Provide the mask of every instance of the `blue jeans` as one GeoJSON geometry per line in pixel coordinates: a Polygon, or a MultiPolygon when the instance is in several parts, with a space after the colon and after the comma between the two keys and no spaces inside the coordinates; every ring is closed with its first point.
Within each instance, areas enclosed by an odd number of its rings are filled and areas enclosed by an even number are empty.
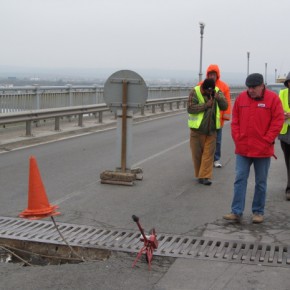
{"type": "Polygon", "coordinates": [[[250,171],[251,164],[254,164],[255,178],[255,185],[254,196],[252,204],[252,213],[263,215],[264,214],[264,210],[266,198],[267,182],[268,173],[270,165],[270,157],[266,158],[253,158],[245,157],[240,155],[236,155],[236,177],[234,185],[234,195],[231,208],[232,208],[232,213],[239,215],[242,215],[245,207],[246,194],[247,188],[247,183],[250,171]]]}
{"type": "Polygon", "coordinates": [[[221,156],[221,150],[222,134],[222,128],[216,130],[217,134],[216,141],[216,146],[214,158],[214,161],[220,160],[221,156]]]}

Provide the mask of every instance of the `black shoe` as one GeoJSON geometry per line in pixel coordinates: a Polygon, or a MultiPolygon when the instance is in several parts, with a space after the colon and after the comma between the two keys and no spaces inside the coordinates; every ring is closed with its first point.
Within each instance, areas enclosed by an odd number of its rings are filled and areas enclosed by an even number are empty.
{"type": "Polygon", "coordinates": [[[204,184],[204,179],[203,178],[199,178],[198,181],[198,183],[203,184],[204,184]]]}
{"type": "Polygon", "coordinates": [[[212,183],[208,178],[204,178],[203,183],[205,185],[211,185],[212,183]]]}

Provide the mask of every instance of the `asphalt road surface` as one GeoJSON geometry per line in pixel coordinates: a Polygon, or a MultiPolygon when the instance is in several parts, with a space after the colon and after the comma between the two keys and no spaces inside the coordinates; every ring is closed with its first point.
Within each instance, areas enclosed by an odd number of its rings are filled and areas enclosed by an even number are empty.
{"type": "MultiPolygon", "coordinates": [[[[27,207],[29,157],[32,155],[36,157],[50,203],[58,205],[61,215],[55,218],[60,222],[89,225],[112,229],[138,230],[131,218],[132,214],[138,215],[145,229],[156,228],[157,233],[165,233],[261,242],[290,245],[290,213],[289,209],[290,203],[285,201],[284,193],[286,178],[282,154],[277,141],[276,148],[278,160],[272,160],[269,180],[265,222],[261,225],[252,225],[251,220],[251,203],[254,184],[253,175],[249,179],[247,202],[242,224],[233,224],[222,219],[222,215],[229,212],[233,189],[235,156],[233,143],[230,134],[230,126],[226,123],[223,133],[222,162],[223,168],[214,170],[213,184],[209,186],[199,185],[194,178],[189,143],[189,134],[187,126],[187,116],[185,112],[147,122],[141,122],[133,126],[133,144],[132,153],[133,167],[142,167],[145,177],[133,186],[104,185],[100,183],[100,173],[105,170],[114,170],[116,163],[116,133],[114,129],[12,151],[0,154],[1,216],[15,217],[27,207]]],[[[132,269],[135,254],[113,253],[107,261],[71,265],[36,267],[23,267],[13,264],[0,264],[0,289],[161,289],[290,289],[289,268],[267,267],[185,259],[154,257],[152,271],[148,271],[146,262],[141,261],[132,269]]]]}

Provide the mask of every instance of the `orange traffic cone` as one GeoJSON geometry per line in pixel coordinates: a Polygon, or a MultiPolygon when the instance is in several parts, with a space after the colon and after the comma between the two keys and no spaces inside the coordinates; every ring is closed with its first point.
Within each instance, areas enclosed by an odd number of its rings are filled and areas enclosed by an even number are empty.
{"type": "Polygon", "coordinates": [[[30,159],[29,178],[28,206],[29,207],[18,215],[21,217],[31,219],[40,219],[51,216],[58,215],[61,213],[55,211],[58,206],[50,205],[46,195],[46,193],[41,177],[37,164],[35,157],[31,155],[30,159]]]}

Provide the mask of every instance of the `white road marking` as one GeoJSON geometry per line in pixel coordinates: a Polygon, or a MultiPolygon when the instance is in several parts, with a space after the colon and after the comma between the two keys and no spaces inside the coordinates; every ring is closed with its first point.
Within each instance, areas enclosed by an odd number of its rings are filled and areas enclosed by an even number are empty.
{"type": "MultiPolygon", "coordinates": [[[[190,140],[186,140],[179,143],[168,148],[150,156],[136,163],[132,166],[133,168],[141,165],[146,162],[162,155],[183,145],[187,143],[188,145],[189,141],[190,140]]],[[[68,194],[64,197],[54,201],[51,203],[58,205],[71,198],[80,195],[84,193],[80,191],[76,191],[69,194],[68,194]]],[[[85,185],[88,186],[99,183],[100,181],[100,179],[92,183],[85,185]]]]}

